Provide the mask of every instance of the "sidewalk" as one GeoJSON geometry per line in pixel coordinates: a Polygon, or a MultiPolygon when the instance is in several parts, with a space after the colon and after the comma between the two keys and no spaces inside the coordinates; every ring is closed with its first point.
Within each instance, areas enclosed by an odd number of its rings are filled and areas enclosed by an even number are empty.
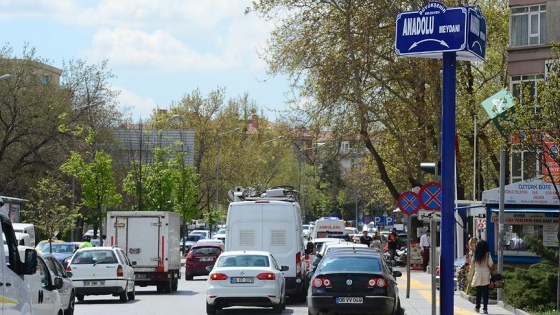
{"type": "MultiPolygon", "coordinates": [[[[431,278],[431,274],[417,270],[410,270],[410,295],[407,299],[407,277],[406,268],[396,267],[395,270],[399,270],[403,273],[402,277],[397,278],[399,289],[399,294],[402,308],[404,308],[406,315],[428,315],[432,314],[432,301],[431,278]]],[[[460,291],[455,291],[453,304],[454,308],[453,314],[457,314],[470,315],[477,314],[474,310],[475,306],[474,302],[469,301],[467,295],[460,291]]],[[[488,313],[494,315],[523,315],[527,313],[516,310],[500,302],[490,300],[488,307],[488,313]]],[[[436,290],[436,314],[440,314],[439,290],[436,290]]]]}

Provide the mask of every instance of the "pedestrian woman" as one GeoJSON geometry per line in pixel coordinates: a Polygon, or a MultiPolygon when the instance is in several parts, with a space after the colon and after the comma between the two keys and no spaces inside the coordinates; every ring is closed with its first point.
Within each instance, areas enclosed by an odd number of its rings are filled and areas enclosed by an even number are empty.
{"type": "Polygon", "coordinates": [[[474,270],[471,286],[476,288],[476,302],[475,311],[480,313],[481,299],[483,306],[483,314],[488,314],[489,282],[490,284],[491,270],[493,266],[493,261],[489,249],[488,243],[484,240],[480,240],[476,245],[473,257],[471,259],[471,266],[474,270]]]}

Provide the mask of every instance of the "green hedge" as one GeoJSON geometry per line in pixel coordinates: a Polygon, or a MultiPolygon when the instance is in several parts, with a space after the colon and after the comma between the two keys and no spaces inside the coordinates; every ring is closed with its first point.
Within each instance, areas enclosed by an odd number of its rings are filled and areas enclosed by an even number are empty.
{"type": "Polygon", "coordinates": [[[556,299],[558,270],[558,266],[545,261],[540,263],[534,264],[529,266],[524,269],[518,266],[514,268],[510,267],[503,273],[506,280],[503,292],[503,298],[504,302],[522,310],[532,312],[548,312],[556,309],[556,299]]]}

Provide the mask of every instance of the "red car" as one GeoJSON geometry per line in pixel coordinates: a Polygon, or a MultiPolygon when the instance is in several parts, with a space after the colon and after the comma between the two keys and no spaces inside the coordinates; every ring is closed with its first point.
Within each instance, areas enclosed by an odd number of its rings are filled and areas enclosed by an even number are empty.
{"type": "Polygon", "coordinates": [[[213,266],[215,262],[219,256],[224,250],[224,245],[220,241],[214,242],[198,242],[194,244],[186,257],[185,270],[185,280],[192,280],[194,276],[209,275],[209,271],[205,267],[213,266]]]}

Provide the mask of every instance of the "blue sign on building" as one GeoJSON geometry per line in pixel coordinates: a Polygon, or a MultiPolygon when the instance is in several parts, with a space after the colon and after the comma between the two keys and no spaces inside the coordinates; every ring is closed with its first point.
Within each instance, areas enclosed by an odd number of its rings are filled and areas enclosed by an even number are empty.
{"type": "Polygon", "coordinates": [[[397,15],[396,24],[396,35],[395,46],[397,55],[404,56],[412,56],[430,58],[441,58],[444,52],[457,52],[457,59],[475,61],[484,60],[485,54],[486,30],[486,22],[479,9],[475,10],[469,7],[462,7],[448,8],[442,3],[432,1],[423,6],[420,11],[401,12],[397,15]]]}

